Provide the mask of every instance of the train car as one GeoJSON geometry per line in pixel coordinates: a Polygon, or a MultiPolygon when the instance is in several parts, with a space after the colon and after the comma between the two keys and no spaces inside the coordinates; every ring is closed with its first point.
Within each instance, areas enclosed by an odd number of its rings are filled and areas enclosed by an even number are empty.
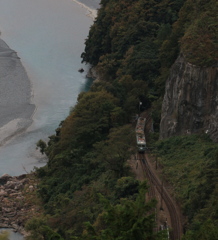
{"type": "Polygon", "coordinates": [[[142,153],[145,152],[146,148],[146,141],[144,131],[145,126],[146,118],[139,117],[137,121],[135,132],[136,132],[136,139],[138,151],[142,153]]]}
{"type": "Polygon", "coordinates": [[[137,121],[136,127],[135,132],[136,130],[136,134],[144,134],[144,130],[145,126],[146,118],[139,117],[137,121]]]}
{"type": "Polygon", "coordinates": [[[145,135],[143,134],[144,135],[138,134],[136,134],[136,138],[137,144],[138,152],[142,153],[145,152],[146,148],[146,144],[145,135]]]}

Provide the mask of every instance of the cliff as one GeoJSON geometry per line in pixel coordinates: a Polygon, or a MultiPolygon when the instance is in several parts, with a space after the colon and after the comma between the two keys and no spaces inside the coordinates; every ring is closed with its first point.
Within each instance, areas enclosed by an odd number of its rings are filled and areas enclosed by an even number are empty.
{"type": "Polygon", "coordinates": [[[195,133],[201,131],[208,133],[213,141],[218,142],[218,70],[218,64],[210,67],[199,67],[191,64],[185,61],[184,57],[180,55],[175,62],[171,69],[170,75],[166,82],[165,94],[162,106],[162,111],[160,129],[160,137],[161,139],[177,135],[195,133]]]}

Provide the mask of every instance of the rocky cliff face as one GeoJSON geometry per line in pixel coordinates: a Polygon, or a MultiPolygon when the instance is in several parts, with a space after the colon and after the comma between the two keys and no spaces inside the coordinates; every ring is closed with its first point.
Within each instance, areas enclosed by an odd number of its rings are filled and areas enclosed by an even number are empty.
{"type": "Polygon", "coordinates": [[[218,65],[210,67],[199,67],[191,64],[185,61],[184,57],[180,55],[172,67],[169,78],[166,83],[165,95],[162,107],[162,111],[160,133],[160,137],[161,139],[176,135],[196,133],[196,132],[203,131],[209,134],[214,141],[218,142],[218,65]]]}

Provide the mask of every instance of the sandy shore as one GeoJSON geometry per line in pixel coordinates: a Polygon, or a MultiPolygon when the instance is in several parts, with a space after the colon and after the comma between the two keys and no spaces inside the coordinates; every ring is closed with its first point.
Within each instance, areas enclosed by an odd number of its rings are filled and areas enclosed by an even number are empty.
{"type": "Polygon", "coordinates": [[[4,41],[0,38],[0,145],[4,144],[7,141],[12,137],[21,132],[25,130],[32,122],[32,116],[35,109],[35,105],[31,103],[32,93],[31,83],[23,66],[20,59],[17,55],[15,51],[11,50],[4,41]]]}
{"type": "Polygon", "coordinates": [[[81,6],[82,7],[86,9],[87,11],[87,15],[86,13],[87,16],[92,18],[94,21],[97,16],[97,10],[89,7],[81,1],[81,2],[77,0],[72,0],[81,6]]]}

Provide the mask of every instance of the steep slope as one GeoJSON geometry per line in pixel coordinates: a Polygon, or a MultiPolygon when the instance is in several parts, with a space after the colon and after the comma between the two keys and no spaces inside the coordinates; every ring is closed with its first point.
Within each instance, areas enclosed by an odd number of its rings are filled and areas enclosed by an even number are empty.
{"type": "MultiPolygon", "coordinates": [[[[180,54],[171,68],[170,74],[166,82],[164,101],[162,105],[162,111],[160,133],[161,139],[176,135],[195,133],[201,131],[208,133],[213,140],[217,142],[218,140],[218,99],[217,97],[218,91],[218,19],[217,15],[218,9],[218,2],[213,0],[208,1],[200,0],[195,1],[191,0],[187,0],[180,11],[178,20],[174,25],[173,31],[171,35],[168,48],[172,45],[172,41],[178,36],[180,47],[180,54]]],[[[168,49],[166,43],[165,49],[168,49]]]]}
{"type": "MultiPolygon", "coordinates": [[[[126,0],[102,0],[98,16],[90,30],[86,43],[86,47],[82,55],[83,61],[94,65],[102,81],[95,82],[88,93],[81,93],[78,98],[78,103],[72,110],[68,118],[61,123],[54,136],[51,136],[48,145],[39,141],[40,150],[44,150],[49,159],[47,166],[36,171],[41,181],[38,192],[44,202],[45,214],[40,224],[42,236],[47,230],[48,236],[58,235],[59,239],[99,240],[112,239],[126,240],[131,239],[165,239],[166,237],[153,232],[154,226],[154,215],[141,214],[141,208],[144,203],[144,191],[141,196],[139,183],[132,177],[126,162],[135,151],[135,136],[132,132],[129,120],[144,109],[149,108],[155,126],[154,130],[158,131],[164,86],[168,77],[161,124],[161,137],[168,137],[174,134],[182,134],[189,128],[193,132],[203,129],[213,132],[217,125],[216,121],[210,118],[217,117],[216,100],[215,96],[217,91],[217,72],[216,66],[217,54],[212,51],[216,46],[216,1],[195,0],[138,0],[134,1],[126,0]],[[205,55],[205,46],[209,50],[205,55]],[[191,125],[192,121],[196,121],[196,125],[191,125]],[[198,48],[193,47],[199,42],[198,48]],[[175,123],[176,127],[170,128],[175,123]],[[90,222],[84,226],[84,222],[90,222]]],[[[214,152],[211,166],[216,166],[216,148],[212,145],[202,152],[202,161],[209,159],[210,151],[214,152]]],[[[174,161],[184,164],[179,141],[177,145],[180,156],[172,155],[173,162],[169,169],[175,172],[176,165],[174,161]]],[[[199,142],[198,137],[183,144],[188,150],[187,155],[194,150],[193,145],[199,142]]],[[[170,151],[171,143],[164,146],[160,144],[159,150],[162,155],[170,151]]],[[[201,184],[196,192],[194,200],[200,196],[201,184]]],[[[34,224],[30,224],[29,230],[36,231],[34,224]]],[[[148,211],[155,205],[152,201],[148,207],[148,211]]],[[[148,138],[154,140],[157,132],[148,138]]],[[[180,181],[177,189],[181,189],[180,181]]],[[[194,211],[199,211],[202,205],[194,211]]],[[[205,173],[200,171],[199,176],[205,173]]],[[[215,131],[212,136],[217,136],[215,131]]],[[[195,181],[200,180],[196,176],[195,181]]]]}
{"type": "Polygon", "coordinates": [[[170,183],[174,193],[174,196],[180,201],[183,212],[186,217],[186,223],[184,226],[184,240],[213,240],[217,239],[218,233],[217,225],[218,221],[218,204],[217,199],[218,181],[218,177],[217,173],[218,169],[218,145],[209,139],[208,135],[204,134],[193,134],[186,136],[177,136],[162,140],[157,143],[157,151],[159,155],[159,163],[161,164],[165,179],[167,178],[170,183]]]}
{"type": "Polygon", "coordinates": [[[187,62],[181,54],[174,64],[171,70],[170,75],[166,83],[166,90],[163,102],[160,132],[160,138],[166,138],[172,136],[184,134],[189,134],[198,132],[201,130],[209,134],[214,141],[218,142],[218,64],[210,67],[200,67],[187,62]]]}

